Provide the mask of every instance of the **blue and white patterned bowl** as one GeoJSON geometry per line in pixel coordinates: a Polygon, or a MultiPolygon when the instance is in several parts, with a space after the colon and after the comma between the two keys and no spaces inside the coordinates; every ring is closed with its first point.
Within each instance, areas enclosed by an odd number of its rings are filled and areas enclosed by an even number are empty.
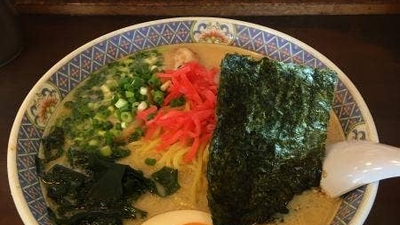
{"type": "MultiPolygon", "coordinates": [[[[183,43],[197,43],[202,42],[234,46],[260,53],[274,59],[285,62],[294,62],[315,67],[327,67],[336,71],[339,75],[340,80],[336,87],[333,109],[341,126],[343,135],[348,139],[366,139],[378,142],[376,129],[369,111],[361,96],[355,87],[342,71],[316,50],[294,38],[272,29],[249,23],[234,20],[215,18],[189,17],[191,18],[176,18],[154,21],[135,25],[107,34],[88,43],[77,49],[58,62],[39,80],[26,97],[19,110],[11,131],[8,149],[8,174],[12,195],[20,216],[25,224],[52,224],[48,217],[45,203],[35,166],[35,157],[38,152],[40,141],[46,124],[54,109],[68,93],[91,73],[108,63],[141,50],[159,46],[183,43]]],[[[343,196],[343,201],[330,225],[361,225],[365,220],[372,206],[378,187],[378,183],[374,183],[359,188],[343,196]]]]}

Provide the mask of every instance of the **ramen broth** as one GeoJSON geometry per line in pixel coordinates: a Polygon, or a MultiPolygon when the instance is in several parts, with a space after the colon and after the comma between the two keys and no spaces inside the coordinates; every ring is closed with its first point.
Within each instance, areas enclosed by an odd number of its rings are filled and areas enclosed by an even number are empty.
{"type": "MultiPolygon", "coordinates": [[[[127,164],[136,169],[142,170],[145,175],[148,176],[161,168],[165,165],[178,169],[179,183],[181,187],[177,192],[167,197],[162,197],[152,194],[145,194],[134,203],[135,207],[148,212],[147,217],[148,218],[167,211],[182,209],[194,209],[209,212],[207,204],[207,190],[206,167],[208,156],[208,151],[199,152],[195,161],[188,163],[181,162],[169,163],[157,163],[169,154],[174,154],[154,150],[136,151],[137,143],[127,144],[132,153],[129,156],[118,161],[120,163],[127,164]],[[145,163],[146,158],[151,158],[159,160],[154,166],[150,166],[145,163]]],[[[277,220],[268,224],[303,225],[320,225],[329,224],[336,212],[341,202],[340,198],[331,198],[322,193],[319,189],[313,189],[296,196],[288,205],[289,213],[284,215],[277,215],[277,220]]],[[[194,59],[209,69],[217,67],[226,53],[237,53],[249,55],[256,58],[262,57],[261,55],[235,47],[219,45],[195,44],[184,44],[167,46],[157,48],[163,56],[165,61],[164,67],[168,69],[177,67],[177,61],[182,60],[194,59]]],[[[341,129],[339,121],[332,112],[329,125],[327,143],[344,140],[344,136],[341,129]]],[[[58,107],[54,115],[49,123],[52,124],[61,115],[68,113],[63,107],[58,107]]],[[[130,225],[137,225],[142,223],[146,219],[136,219],[134,220],[126,220],[123,224],[130,225]]],[[[48,165],[48,168],[57,163],[66,165],[65,157],[57,160],[48,165]]],[[[72,93],[70,93],[64,101],[71,100],[72,93]]],[[[147,148],[151,149],[152,145],[147,148]]]]}

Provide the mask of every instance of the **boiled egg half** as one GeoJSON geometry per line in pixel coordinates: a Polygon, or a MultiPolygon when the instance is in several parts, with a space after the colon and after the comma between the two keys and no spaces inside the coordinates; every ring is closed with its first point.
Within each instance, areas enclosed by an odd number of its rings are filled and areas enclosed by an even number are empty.
{"type": "Polygon", "coordinates": [[[172,211],[160,214],[153,217],[141,224],[143,225],[212,225],[212,220],[210,214],[205,212],[194,210],[178,210],[176,211],[172,211]]]}

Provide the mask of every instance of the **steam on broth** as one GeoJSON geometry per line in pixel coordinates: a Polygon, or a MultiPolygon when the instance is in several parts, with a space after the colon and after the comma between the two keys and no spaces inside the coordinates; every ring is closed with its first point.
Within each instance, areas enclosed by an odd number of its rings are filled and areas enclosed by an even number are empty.
{"type": "MultiPolygon", "coordinates": [[[[156,151],[160,140],[144,140],[144,137],[137,140],[129,141],[124,147],[130,151],[129,156],[118,159],[118,163],[129,165],[134,169],[142,171],[145,177],[149,177],[155,172],[166,166],[177,170],[180,188],[173,194],[165,197],[161,197],[151,193],[146,193],[134,202],[135,208],[147,211],[147,219],[161,213],[173,210],[184,209],[194,209],[209,212],[207,201],[207,190],[206,167],[208,156],[208,145],[201,146],[202,151],[199,151],[195,158],[189,162],[184,162],[185,155],[188,150],[188,146],[183,146],[178,143],[173,145],[166,151],[156,151]],[[150,159],[155,160],[155,164],[150,166],[146,159],[150,159]]],[[[329,224],[337,210],[342,200],[329,198],[318,189],[314,189],[306,191],[302,194],[295,197],[288,205],[290,212],[284,215],[277,215],[277,219],[270,224],[301,225],[318,225],[329,224]]],[[[200,44],[185,44],[160,47],[156,49],[162,56],[164,60],[164,69],[175,69],[185,62],[195,60],[208,69],[214,68],[218,68],[222,58],[228,53],[236,53],[250,55],[255,58],[259,58],[262,56],[255,53],[241,49],[229,46],[200,44]]],[[[334,142],[345,139],[341,131],[340,124],[335,115],[331,112],[331,119],[329,125],[327,143],[334,142]]],[[[71,112],[67,107],[58,107],[49,124],[56,124],[63,118],[71,112]]],[[[49,168],[56,164],[69,166],[68,160],[65,156],[47,164],[45,168],[49,168]]],[[[139,219],[125,220],[123,224],[132,225],[141,224],[146,218],[139,219]]],[[[67,102],[73,100],[73,90],[63,102],[67,102]]],[[[136,129],[129,126],[121,130],[132,130],[127,133],[131,134],[136,129]]],[[[71,141],[66,139],[65,148],[68,149],[71,141]]],[[[46,134],[50,133],[49,125],[46,134]]],[[[52,201],[48,201],[51,206],[52,201]]]]}

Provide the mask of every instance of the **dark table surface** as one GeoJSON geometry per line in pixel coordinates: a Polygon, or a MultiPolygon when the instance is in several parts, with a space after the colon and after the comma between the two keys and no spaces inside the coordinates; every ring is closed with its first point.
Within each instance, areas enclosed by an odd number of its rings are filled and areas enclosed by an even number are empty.
{"type": "MultiPolygon", "coordinates": [[[[245,21],[253,22],[273,28],[286,33],[299,39],[318,50],[336,64],[354,83],[364,98],[373,116],[381,142],[400,147],[400,15],[380,16],[309,16],[287,17],[234,17],[245,21]]],[[[123,27],[141,22],[160,18],[158,17],[109,16],[60,16],[38,15],[22,15],[21,20],[25,38],[25,48],[15,60],[0,69],[0,100],[1,104],[0,119],[0,224],[22,224],[12,200],[8,184],[6,162],[8,137],[15,116],[19,107],[29,90],[44,73],[59,60],[76,48],[93,39],[106,33],[123,27]]],[[[375,203],[365,223],[367,225],[400,225],[400,178],[381,181],[375,203]]]]}

